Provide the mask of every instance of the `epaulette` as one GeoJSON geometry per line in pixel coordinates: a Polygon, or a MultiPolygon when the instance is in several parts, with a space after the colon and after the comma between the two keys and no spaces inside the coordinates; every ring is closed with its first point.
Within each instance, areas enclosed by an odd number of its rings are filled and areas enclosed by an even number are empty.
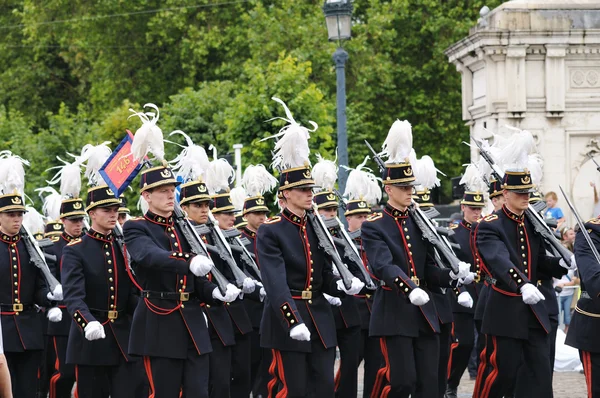
{"type": "Polygon", "coordinates": [[[138,217],[134,217],[128,220],[129,221],[136,221],[145,220],[145,217],[141,216],[136,216],[138,217]]]}
{"type": "Polygon", "coordinates": [[[375,221],[382,218],[383,216],[382,212],[376,212],[374,213],[373,213],[367,217],[366,221],[371,222],[375,221]]]}
{"type": "Polygon", "coordinates": [[[600,223],[600,218],[595,218],[588,220],[586,223],[597,225],[599,225],[600,223]]]}
{"type": "Polygon", "coordinates": [[[450,224],[448,228],[452,230],[458,228],[458,226],[460,225],[456,224],[452,223],[454,224],[450,224]]]}
{"type": "Polygon", "coordinates": [[[497,220],[499,218],[498,215],[494,214],[492,214],[485,217],[484,217],[482,221],[489,222],[491,222],[497,220]]]}
{"type": "Polygon", "coordinates": [[[279,216],[275,216],[271,218],[270,218],[265,221],[265,224],[273,224],[278,222],[281,221],[281,217],[279,216]]]}
{"type": "Polygon", "coordinates": [[[82,239],[81,238],[77,238],[73,240],[66,245],[68,246],[72,246],[82,242],[82,239]]]}

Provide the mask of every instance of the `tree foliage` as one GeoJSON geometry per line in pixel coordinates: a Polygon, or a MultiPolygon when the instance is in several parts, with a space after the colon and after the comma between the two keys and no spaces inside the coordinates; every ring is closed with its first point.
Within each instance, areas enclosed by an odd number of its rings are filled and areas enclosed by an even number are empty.
{"type": "MultiPolygon", "coordinates": [[[[272,142],[260,140],[277,132],[282,125],[280,120],[266,121],[284,114],[282,108],[270,98],[276,96],[286,101],[298,122],[316,121],[320,128],[311,136],[312,151],[334,156],[336,124],[335,70],[331,56],[337,45],[328,42],[321,1],[261,0],[197,0],[192,4],[183,0],[97,1],[26,0],[0,6],[0,140],[2,147],[30,159],[28,193],[52,176],[46,169],[58,164],[55,157],[78,152],[86,142],[98,143],[107,140],[116,146],[128,128],[134,131],[140,121],[127,118],[131,107],[138,109],[150,101],[161,107],[161,126],[166,135],[173,130],[182,129],[201,145],[213,144],[224,155],[236,143],[244,144],[243,162],[269,164],[272,142]]],[[[346,68],[350,165],[355,166],[368,154],[362,140],[367,139],[378,148],[395,118],[406,119],[413,124],[414,146],[419,155],[430,154],[438,168],[450,176],[460,174],[462,164],[468,161],[468,149],[459,143],[468,138],[468,130],[461,121],[460,76],[447,61],[442,51],[468,33],[484,3],[495,8],[500,0],[354,0],[352,40],[343,44],[350,56],[346,68]]],[[[167,144],[167,154],[174,155],[178,147],[167,144]]],[[[448,196],[451,184],[445,183],[444,191],[448,196]]]]}

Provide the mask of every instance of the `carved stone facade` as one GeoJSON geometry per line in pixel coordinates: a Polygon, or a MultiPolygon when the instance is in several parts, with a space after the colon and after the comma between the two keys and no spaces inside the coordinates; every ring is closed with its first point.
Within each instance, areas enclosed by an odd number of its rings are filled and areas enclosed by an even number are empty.
{"type": "MultiPolygon", "coordinates": [[[[589,184],[592,180],[600,186],[600,175],[586,154],[599,155],[600,123],[600,0],[514,0],[505,3],[482,17],[467,37],[456,43],[445,52],[449,61],[455,65],[462,78],[462,116],[474,137],[490,137],[490,131],[508,134],[503,126],[508,125],[531,131],[537,137],[539,149],[545,161],[542,192],[558,191],[559,183],[571,194],[583,218],[592,216],[593,192],[589,184]]],[[[559,203],[567,215],[566,204],[559,198],[559,203]]],[[[473,150],[472,157],[478,156],[473,150]]]]}

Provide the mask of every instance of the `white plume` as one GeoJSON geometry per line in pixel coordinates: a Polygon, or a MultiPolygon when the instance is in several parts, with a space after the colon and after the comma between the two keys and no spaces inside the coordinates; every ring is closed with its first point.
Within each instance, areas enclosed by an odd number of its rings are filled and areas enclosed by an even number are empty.
{"type": "Polygon", "coordinates": [[[81,173],[82,163],[86,160],[80,156],[77,156],[70,153],[66,153],[75,159],[71,164],[57,156],[58,160],[63,163],[63,166],[59,166],[53,167],[47,170],[55,169],[59,170],[48,183],[53,184],[60,182],[60,193],[65,198],[71,197],[72,198],[78,198],[80,194],[82,182],[81,179],[81,173]]]}
{"type": "Polygon", "coordinates": [[[24,226],[33,234],[38,233],[44,233],[45,228],[45,224],[44,220],[42,216],[34,207],[30,206],[26,206],[27,212],[24,214],[23,221],[24,226]]]}
{"type": "Polygon", "coordinates": [[[136,206],[138,210],[140,210],[142,215],[144,215],[148,212],[149,208],[149,206],[147,202],[143,197],[141,194],[140,196],[136,206]]]}
{"type": "Polygon", "coordinates": [[[364,166],[369,158],[368,155],[363,162],[354,169],[350,169],[344,193],[348,200],[363,200],[372,206],[378,203],[381,199],[382,193],[377,177],[366,168],[364,166]]]}
{"type": "Polygon", "coordinates": [[[83,159],[87,159],[84,174],[88,181],[88,185],[95,186],[106,184],[99,172],[100,169],[110,156],[112,152],[109,146],[108,148],[109,141],[106,141],[98,145],[87,144],[82,149],[81,156],[83,159]]]}
{"type": "Polygon", "coordinates": [[[530,172],[532,181],[538,189],[538,191],[542,181],[543,173],[543,157],[539,154],[535,153],[528,156],[528,161],[527,168],[530,172]]]}
{"type": "Polygon", "coordinates": [[[249,165],[245,170],[242,179],[242,185],[249,197],[261,196],[275,188],[277,184],[277,179],[270,174],[262,164],[257,165],[249,165]]]}
{"type": "Polygon", "coordinates": [[[232,188],[230,192],[230,197],[233,205],[236,211],[241,211],[243,208],[245,199],[247,198],[246,192],[243,187],[239,187],[232,188]]]}
{"type": "Polygon", "coordinates": [[[0,189],[3,194],[10,194],[16,192],[22,195],[24,194],[25,176],[24,165],[29,166],[29,162],[22,158],[13,154],[8,150],[0,151],[0,189]]]}
{"type": "Polygon", "coordinates": [[[481,177],[481,173],[475,164],[468,164],[460,181],[459,184],[464,184],[467,191],[478,192],[487,192],[488,186],[481,177]]]}
{"type": "Polygon", "coordinates": [[[43,201],[43,205],[42,210],[43,214],[50,220],[55,221],[59,221],[60,212],[60,208],[62,200],[62,197],[53,187],[49,187],[39,188],[35,190],[43,201]],[[45,196],[42,195],[46,193],[50,194],[44,197],[45,196]]]}
{"type": "Polygon", "coordinates": [[[235,177],[235,169],[230,165],[226,159],[222,158],[220,159],[216,159],[210,162],[208,171],[205,177],[205,182],[207,187],[211,194],[215,194],[220,192],[229,190],[230,183],[234,181],[235,177]]]}
{"type": "Polygon", "coordinates": [[[164,163],[165,161],[164,156],[165,154],[163,136],[162,130],[156,124],[159,118],[159,110],[157,106],[151,103],[147,103],[142,108],[152,108],[156,112],[140,112],[130,109],[133,114],[128,117],[138,116],[142,122],[142,126],[136,131],[131,147],[131,151],[133,155],[134,159],[141,162],[149,152],[158,160],[164,163]]]}
{"type": "MultiPolygon", "coordinates": [[[[493,142],[490,146],[489,140],[483,139],[478,139],[482,146],[490,155],[501,172],[505,170],[505,165],[502,158],[502,153],[508,146],[512,145],[510,140],[498,134],[495,134],[486,129],[488,132],[492,134],[493,142]]],[[[481,175],[485,177],[488,181],[491,180],[492,171],[489,165],[482,156],[478,161],[477,166],[481,175]]]]}
{"type": "Polygon", "coordinates": [[[186,139],[186,146],[176,144],[183,148],[183,149],[179,155],[169,163],[176,175],[182,177],[184,181],[204,179],[210,163],[208,156],[204,148],[201,146],[194,144],[191,138],[181,130],[176,130],[169,135],[180,134],[186,139]]]}
{"type": "Polygon", "coordinates": [[[440,184],[440,180],[437,176],[437,170],[431,156],[425,155],[411,164],[413,169],[413,173],[418,183],[424,187],[428,189],[439,186],[440,184]]]}
{"type": "Polygon", "coordinates": [[[533,153],[536,153],[536,147],[535,140],[531,132],[514,128],[510,126],[505,126],[509,129],[515,131],[508,140],[511,144],[504,146],[499,155],[502,163],[505,165],[506,169],[523,169],[527,167],[528,161],[528,156],[533,153]]]}
{"type": "Polygon", "coordinates": [[[408,159],[412,148],[413,141],[411,124],[405,120],[404,121],[396,120],[391,127],[389,131],[386,139],[383,144],[382,151],[382,156],[387,158],[386,163],[403,163],[408,159]]]}
{"type": "Polygon", "coordinates": [[[317,163],[313,166],[312,171],[312,175],[314,179],[319,191],[324,190],[328,191],[332,191],[336,182],[337,178],[338,167],[334,161],[324,159],[320,154],[317,154],[317,163]]]}
{"type": "Polygon", "coordinates": [[[279,119],[283,120],[289,123],[289,124],[280,129],[279,133],[261,140],[262,141],[273,138],[280,138],[276,143],[274,152],[272,165],[273,169],[280,170],[310,165],[309,155],[310,151],[308,144],[308,140],[310,137],[310,132],[315,132],[318,126],[314,121],[309,121],[313,128],[312,130],[302,126],[295,121],[290,111],[284,102],[278,98],[272,96],[272,99],[282,105],[286,114],[285,118],[279,116],[269,120],[279,119]]]}

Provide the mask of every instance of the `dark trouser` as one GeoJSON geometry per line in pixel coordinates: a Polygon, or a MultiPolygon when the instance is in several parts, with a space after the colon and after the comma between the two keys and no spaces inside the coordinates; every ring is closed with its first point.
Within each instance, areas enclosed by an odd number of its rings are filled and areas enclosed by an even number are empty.
{"type": "Polygon", "coordinates": [[[340,365],[337,373],[335,377],[335,396],[341,398],[357,396],[358,380],[359,350],[357,349],[361,343],[361,332],[360,325],[350,327],[336,330],[338,347],[340,354],[340,365]]]}
{"type": "Polygon", "coordinates": [[[471,353],[467,369],[471,378],[475,378],[477,374],[477,370],[479,362],[479,357],[480,353],[479,348],[480,339],[484,339],[484,336],[480,334],[480,330],[477,325],[479,321],[474,321],[475,325],[475,345],[471,353]]]}
{"type": "Polygon", "coordinates": [[[364,360],[363,391],[363,398],[369,398],[372,392],[378,370],[382,367],[383,358],[380,346],[380,339],[375,337],[369,337],[369,333],[368,329],[363,329],[361,332],[361,339],[359,357],[359,363],[364,360]]]}
{"type": "Polygon", "coordinates": [[[55,371],[50,379],[49,390],[49,398],[71,398],[71,393],[75,380],[75,365],[66,363],[66,355],[68,336],[52,336],[52,348],[56,356],[55,367],[55,371]]]}
{"type": "Polygon", "coordinates": [[[137,398],[148,397],[148,391],[144,391],[144,377],[142,361],[133,361],[127,362],[124,358],[120,358],[119,364],[112,366],[75,365],[76,381],[76,390],[78,398],[103,398],[106,396],[104,390],[107,389],[111,398],[137,398]]]}
{"type": "Polygon", "coordinates": [[[302,352],[273,350],[273,354],[276,362],[276,377],[283,388],[275,395],[273,392],[272,397],[285,397],[289,398],[300,397],[306,397],[309,392],[320,398],[330,398],[334,397],[334,386],[333,369],[335,361],[335,348],[325,349],[319,339],[313,339],[311,342],[311,353],[302,352]]]}
{"type": "Polygon", "coordinates": [[[232,396],[230,392],[231,382],[232,350],[232,346],[224,346],[220,340],[216,339],[211,339],[211,343],[213,350],[209,355],[209,396],[212,398],[228,398],[232,396]]]}
{"type": "Polygon", "coordinates": [[[534,328],[529,330],[529,336],[528,340],[497,336],[487,335],[484,361],[481,366],[484,370],[478,377],[475,387],[474,398],[499,398],[512,393],[512,388],[522,361],[526,361],[530,365],[531,373],[528,382],[536,386],[530,398],[538,397],[547,398],[552,396],[551,370],[548,355],[548,348],[547,335],[543,329],[534,328]]]}
{"type": "Polygon", "coordinates": [[[179,398],[182,391],[182,398],[208,398],[208,388],[209,360],[208,355],[198,355],[194,347],[189,347],[187,359],[177,359],[161,357],[144,357],[144,364],[150,387],[150,397],[157,398],[179,398]]]}
{"type": "Polygon", "coordinates": [[[44,335],[45,342],[44,345],[45,347],[43,351],[40,367],[38,381],[38,396],[46,398],[49,393],[50,376],[51,377],[55,370],[56,359],[56,355],[53,346],[53,337],[51,336],[44,335]]]}
{"type": "Polygon", "coordinates": [[[454,313],[453,340],[448,368],[448,387],[453,388],[457,388],[464,372],[468,365],[469,359],[475,343],[473,314],[465,313],[454,313]]]}
{"type": "Polygon", "coordinates": [[[600,397],[600,353],[596,353],[583,351],[579,351],[581,361],[583,365],[588,395],[588,398],[596,397],[600,397]]]}
{"type": "Polygon", "coordinates": [[[448,323],[446,324],[440,324],[439,345],[438,382],[438,393],[437,397],[442,398],[446,390],[448,373],[452,328],[452,323],[448,323]]]}
{"type": "Polygon", "coordinates": [[[438,335],[432,332],[421,332],[418,338],[399,336],[389,336],[382,338],[382,348],[386,362],[386,372],[389,377],[389,385],[384,388],[381,397],[392,398],[430,398],[438,396],[438,381],[439,340],[438,335]]]}
{"type": "Polygon", "coordinates": [[[253,333],[251,332],[244,335],[240,334],[235,335],[236,344],[232,346],[231,359],[231,397],[240,397],[242,398],[249,397],[251,390],[251,369],[250,365],[251,357],[251,337],[253,333]]]}
{"type": "Polygon", "coordinates": [[[268,393],[267,386],[270,379],[269,373],[269,369],[272,359],[272,355],[271,350],[260,347],[260,337],[259,330],[255,329],[251,336],[251,368],[252,392],[254,398],[266,398],[268,393]]]}
{"type": "Polygon", "coordinates": [[[43,352],[42,350],[31,350],[22,352],[5,352],[5,355],[11,379],[13,398],[36,398],[38,372],[43,352]]]}

